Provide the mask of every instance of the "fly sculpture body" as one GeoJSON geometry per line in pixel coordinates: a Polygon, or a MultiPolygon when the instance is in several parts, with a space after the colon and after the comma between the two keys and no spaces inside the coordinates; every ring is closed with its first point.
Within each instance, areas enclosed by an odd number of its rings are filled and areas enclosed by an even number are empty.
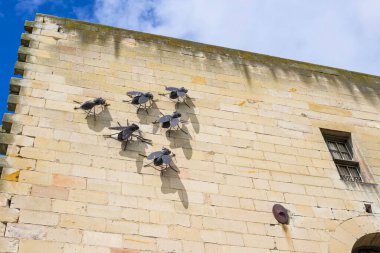
{"type": "Polygon", "coordinates": [[[190,106],[186,103],[186,99],[190,98],[189,97],[187,94],[188,91],[189,90],[183,87],[178,88],[174,87],[166,87],[165,90],[170,92],[165,94],[159,94],[164,96],[168,95],[170,99],[175,101],[178,103],[182,103],[186,104],[190,109],[190,106]]]}
{"type": "Polygon", "coordinates": [[[100,97],[99,97],[92,100],[86,101],[82,103],[77,101],[73,101],[76,103],[81,104],[77,107],[74,107],[75,111],[76,110],[80,109],[85,111],[87,113],[86,118],[93,114],[94,118],[95,121],[96,119],[96,106],[101,106],[103,111],[105,107],[109,106],[110,105],[106,103],[106,100],[100,97]]]}
{"type": "Polygon", "coordinates": [[[112,136],[117,135],[117,140],[118,140],[125,143],[124,146],[123,150],[126,150],[127,146],[130,141],[132,141],[133,137],[140,141],[151,145],[152,141],[143,137],[140,129],[138,125],[133,123],[132,122],[131,126],[127,120],[127,126],[123,126],[118,122],[119,127],[109,127],[110,130],[116,130],[120,131],[120,132],[109,135],[105,135],[105,137],[113,138],[112,137],[112,136]]]}
{"type": "Polygon", "coordinates": [[[169,137],[170,135],[170,131],[173,130],[179,130],[185,133],[185,134],[189,134],[178,125],[181,123],[186,123],[183,121],[181,121],[181,113],[180,113],[176,111],[169,115],[164,115],[157,121],[151,123],[156,124],[158,124],[159,123],[162,128],[168,129],[169,133],[169,137]]]}
{"type": "Polygon", "coordinates": [[[162,176],[163,172],[169,168],[176,172],[179,172],[171,165],[172,163],[172,157],[175,157],[175,154],[172,153],[170,149],[163,147],[162,150],[153,152],[147,156],[143,155],[139,155],[147,158],[147,159],[153,161],[148,164],[144,165],[144,167],[146,167],[150,166],[161,172],[162,176]]]}
{"type": "Polygon", "coordinates": [[[148,108],[152,107],[153,97],[154,97],[152,93],[148,92],[144,93],[144,92],[135,91],[126,92],[128,93],[126,94],[131,98],[133,98],[130,101],[124,100],[124,102],[129,102],[133,105],[137,107],[137,113],[140,109],[144,109],[149,115],[148,108]],[[147,108],[147,103],[149,103],[148,107],[147,108]]]}

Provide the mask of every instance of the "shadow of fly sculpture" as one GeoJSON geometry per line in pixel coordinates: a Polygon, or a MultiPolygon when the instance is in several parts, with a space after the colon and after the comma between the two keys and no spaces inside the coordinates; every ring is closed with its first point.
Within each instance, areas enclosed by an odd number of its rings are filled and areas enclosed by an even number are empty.
{"type": "Polygon", "coordinates": [[[139,130],[139,126],[133,123],[130,126],[128,120],[127,122],[127,126],[123,126],[118,122],[117,122],[119,126],[117,127],[109,127],[110,130],[116,130],[120,131],[120,132],[109,135],[104,135],[104,137],[109,138],[114,138],[111,136],[117,135],[117,140],[118,140],[125,143],[124,146],[123,150],[126,150],[129,141],[132,141],[133,137],[142,142],[152,145],[152,141],[143,137],[142,138],[142,133],[140,129],[139,130]]]}
{"type": "Polygon", "coordinates": [[[169,133],[169,138],[170,136],[170,131],[173,130],[179,130],[185,133],[185,134],[189,134],[178,125],[181,123],[188,123],[184,121],[181,121],[181,113],[180,113],[176,111],[169,115],[165,115],[161,113],[163,116],[157,121],[151,123],[154,124],[160,124],[161,127],[169,130],[167,130],[169,133]]]}
{"type": "Polygon", "coordinates": [[[169,168],[173,170],[178,173],[180,171],[178,171],[171,166],[172,160],[172,158],[176,156],[175,155],[172,151],[167,148],[163,147],[162,150],[153,152],[147,156],[140,154],[139,155],[144,157],[151,161],[153,161],[143,166],[146,167],[150,166],[159,171],[160,171],[161,175],[163,175],[163,172],[169,168]]]}
{"type": "Polygon", "coordinates": [[[148,109],[152,107],[153,98],[153,94],[149,92],[143,93],[144,92],[134,91],[130,91],[126,94],[131,98],[133,99],[129,100],[123,100],[123,102],[129,102],[133,105],[137,107],[137,113],[140,109],[144,109],[145,110],[147,114],[149,114],[148,109]],[[149,105],[147,108],[147,104],[149,101],[149,105]]]}
{"type": "Polygon", "coordinates": [[[76,103],[81,104],[77,107],[74,107],[75,111],[76,110],[80,109],[85,111],[87,114],[85,118],[89,117],[92,113],[94,117],[94,120],[96,120],[96,106],[101,106],[103,111],[105,107],[109,106],[110,105],[106,103],[106,100],[100,97],[99,97],[92,100],[86,101],[82,103],[77,101],[73,101],[76,103]],[[93,108],[93,112],[92,110],[93,108]]]}
{"type": "Polygon", "coordinates": [[[183,87],[179,88],[173,87],[165,87],[165,90],[170,92],[169,93],[163,94],[158,94],[164,96],[169,95],[169,98],[172,100],[178,100],[175,102],[179,103],[183,103],[185,104],[190,108],[189,104],[186,103],[186,99],[190,99],[188,95],[187,96],[188,89],[187,89],[183,87]]]}

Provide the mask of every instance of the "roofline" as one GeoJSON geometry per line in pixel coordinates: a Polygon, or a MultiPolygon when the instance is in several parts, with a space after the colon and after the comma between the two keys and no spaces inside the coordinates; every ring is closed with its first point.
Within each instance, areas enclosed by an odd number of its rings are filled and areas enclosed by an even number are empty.
{"type": "Polygon", "coordinates": [[[51,15],[40,13],[36,13],[36,17],[47,17],[58,20],[63,20],[66,24],[68,20],[71,23],[84,24],[92,26],[96,26],[99,30],[109,30],[111,29],[117,31],[126,32],[133,35],[139,39],[147,38],[164,41],[169,44],[179,46],[179,44],[191,46],[200,49],[200,50],[215,53],[216,50],[221,54],[227,54],[231,56],[235,55],[235,56],[249,60],[249,58],[263,63],[275,62],[281,64],[286,64],[297,68],[319,72],[326,74],[339,75],[359,76],[364,77],[378,79],[380,80],[380,76],[359,72],[338,68],[306,62],[257,53],[214,45],[208,44],[187,40],[165,36],[126,29],[95,23],[51,15]]]}

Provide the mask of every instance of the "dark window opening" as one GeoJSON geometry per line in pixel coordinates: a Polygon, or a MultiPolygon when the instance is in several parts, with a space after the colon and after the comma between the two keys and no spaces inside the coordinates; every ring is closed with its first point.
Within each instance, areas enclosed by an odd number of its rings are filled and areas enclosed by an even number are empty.
{"type": "Polygon", "coordinates": [[[365,211],[368,213],[372,213],[372,208],[371,204],[364,204],[365,208],[365,211]]]}

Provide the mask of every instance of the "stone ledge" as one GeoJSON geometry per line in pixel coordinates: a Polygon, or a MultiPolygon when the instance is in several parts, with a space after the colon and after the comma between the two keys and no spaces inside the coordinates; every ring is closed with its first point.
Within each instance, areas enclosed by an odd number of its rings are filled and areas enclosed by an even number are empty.
{"type": "Polygon", "coordinates": [[[14,68],[14,73],[15,75],[19,75],[23,76],[24,74],[24,62],[17,61],[14,68]]]}
{"type": "Polygon", "coordinates": [[[23,79],[14,77],[12,77],[10,83],[10,93],[13,94],[18,95],[20,91],[21,87],[21,83],[23,79]]]}
{"type": "Polygon", "coordinates": [[[25,47],[29,47],[29,46],[31,39],[31,38],[30,34],[23,33],[21,36],[21,45],[25,47]]]}
{"type": "Polygon", "coordinates": [[[31,34],[33,32],[35,21],[25,21],[24,26],[25,33],[26,32],[31,34]]]}
{"type": "Polygon", "coordinates": [[[7,107],[8,111],[10,111],[14,112],[18,103],[19,103],[20,97],[17,95],[10,94],[8,97],[7,103],[7,107]]]}

